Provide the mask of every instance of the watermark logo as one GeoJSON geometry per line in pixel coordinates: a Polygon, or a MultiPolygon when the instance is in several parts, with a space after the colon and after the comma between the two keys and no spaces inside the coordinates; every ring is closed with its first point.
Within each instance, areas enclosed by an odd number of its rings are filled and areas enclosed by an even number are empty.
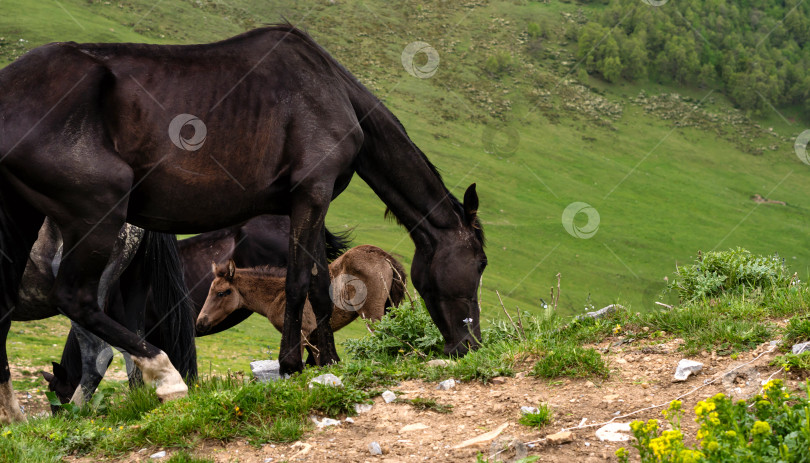
{"type": "Polygon", "coordinates": [[[357,277],[349,274],[341,274],[332,281],[329,290],[330,298],[335,306],[345,311],[353,312],[361,309],[366,301],[367,295],[367,288],[365,283],[357,277]]]}
{"type": "Polygon", "coordinates": [[[401,61],[403,66],[408,73],[414,77],[424,79],[432,77],[438,70],[440,60],[438,52],[431,46],[425,42],[418,41],[407,44],[401,55],[401,61]],[[426,59],[424,63],[420,55],[425,55],[426,59]]]}
{"type": "Polygon", "coordinates": [[[482,133],[482,142],[485,152],[502,158],[509,157],[517,151],[520,141],[520,135],[517,129],[508,126],[486,125],[482,133]]]}
{"type": "Polygon", "coordinates": [[[808,157],[807,148],[810,141],[810,129],[809,129],[802,132],[796,139],[794,144],[794,148],[795,152],[801,161],[806,164],[810,166],[810,157],[808,157]]]}
{"type": "Polygon", "coordinates": [[[173,118],[169,125],[168,132],[170,139],[177,147],[187,151],[195,151],[200,149],[203,145],[206,139],[207,133],[206,125],[196,116],[189,114],[179,114],[173,118]],[[181,135],[181,131],[185,126],[189,126],[194,129],[194,133],[190,138],[186,138],[181,135]]]}
{"type": "Polygon", "coordinates": [[[641,0],[646,4],[654,7],[658,7],[662,6],[668,2],[668,0],[641,0]]]}
{"type": "Polygon", "coordinates": [[[589,239],[593,237],[598,230],[600,222],[600,216],[597,210],[588,204],[583,202],[573,202],[566,207],[562,215],[562,222],[563,226],[568,233],[576,238],[585,239],[589,239]],[[587,222],[583,227],[578,226],[574,223],[576,216],[583,213],[587,218],[587,222]]]}

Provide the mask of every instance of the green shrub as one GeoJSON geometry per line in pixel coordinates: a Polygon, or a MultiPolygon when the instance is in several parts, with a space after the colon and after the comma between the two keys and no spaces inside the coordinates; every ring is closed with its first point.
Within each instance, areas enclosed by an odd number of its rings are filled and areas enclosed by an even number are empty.
{"type": "Polygon", "coordinates": [[[370,322],[369,326],[373,333],[359,339],[347,339],[343,344],[351,357],[359,359],[372,358],[395,358],[399,356],[416,354],[415,349],[427,357],[442,354],[444,342],[440,332],[433,322],[422,300],[418,299],[410,303],[403,303],[398,307],[391,310],[379,322],[370,322]]]}
{"type": "Polygon", "coordinates": [[[569,377],[585,377],[594,376],[607,377],[609,371],[600,354],[596,350],[569,344],[554,344],[542,359],[534,365],[532,374],[539,377],[546,378],[569,377]]]}
{"type": "Polygon", "coordinates": [[[486,60],[484,66],[485,70],[491,74],[497,76],[501,76],[511,71],[513,59],[511,54],[507,52],[500,52],[494,55],[490,55],[486,60]]]}
{"type": "MultiPolygon", "coordinates": [[[[742,400],[735,402],[721,393],[704,401],[698,402],[695,408],[696,420],[699,426],[696,436],[697,444],[693,447],[686,447],[680,425],[682,414],[681,401],[673,401],[663,414],[673,429],[662,431],[657,420],[631,422],[631,428],[637,441],[633,446],[638,450],[641,462],[686,462],[709,461],[713,462],[768,461],[792,462],[807,461],[807,450],[810,445],[810,400],[806,397],[793,396],[783,388],[782,380],[772,380],[763,386],[763,393],[755,397],[751,403],[742,400]]],[[[620,448],[616,453],[620,462],[627,462],[629,457],[628,449],[620,448]]]]}
{"type": "Polygon", "coordinates": [[[710,252],[698,256],[695,264],[678,267],[673,287],[677,288],[681,301],[693,301],[717,296],[724,293],[737,294],[750,293],[757,289],[766,290],[777,293],[786,291],[798,281],[790,274],[782,259],[777,256],[757,256],[744,249],[738,249],[719,252],[710,252]]]}

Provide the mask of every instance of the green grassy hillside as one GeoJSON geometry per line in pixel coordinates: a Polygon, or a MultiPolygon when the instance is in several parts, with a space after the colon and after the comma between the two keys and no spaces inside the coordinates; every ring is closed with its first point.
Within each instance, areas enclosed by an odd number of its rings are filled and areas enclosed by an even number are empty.
{"type": "MultiPolygon", "coordinates": [[[[807,166],[794,154],[793,139],[808,126],[791,107],[764,112],[754,121],[735,109],[721,91],[706,87],[671,87],[648,81],[607,83],[580,70],[575,31],[605,7],[558,2],[508,1],[320,1],[294,2],[248,0],[188,1],[2,0],[0,6],[0,59],[7,64],[27,48],[53,41],[144,41],[160,43],[210,42],[283,18],[304,28],[384,101],[403,123],[410,135],[442,172],[451,191],[460,196],[468,184],[477,182],[491,263],[484,275],[481,301],[485,319],[500,316],[495,289],[501,293],[507,306],[537,312],[560,272],[563,286],[558,312],[574,315],[590,304],[598,308],[618,300],[636,310],[649,310],[676,263],[690,262],[697,251],[743,246],[758,254],[779,253],[804,279],[810,272],[810,185],[807,166]],[[402,51],[413,41],[429,42],[441,58],[436,74],[423,80],[407,73],[401,62],[402,51]],[[599,213],[598,231],[589,239],[576,238],[563,227],[563,211],[574,202],[588,203],[599,213]],[[758,204],[750,198],[756,194],[787,204],[758,204]],[[526,32],[531,23],[542,24],[542,36],[526,32]]],[[[376,244],[410,262],[414,247],[403,229],[383,219],[384,206],[358,177],[333,204],[326,222],[335,230],[355,228],[355,242],[376,244]]],[[[260,319],[239,328],[239,340],[263,336],[268,330],[260,319]]],[[[256,347],[256,353],[278,346],[275,334],[256,347]]],[[[588,221],[585,213],[574,215],[573,226],[583,228],[588,221]]],[[[342,336],[359,334],[363,327],[349,328],[342,336]]]]}

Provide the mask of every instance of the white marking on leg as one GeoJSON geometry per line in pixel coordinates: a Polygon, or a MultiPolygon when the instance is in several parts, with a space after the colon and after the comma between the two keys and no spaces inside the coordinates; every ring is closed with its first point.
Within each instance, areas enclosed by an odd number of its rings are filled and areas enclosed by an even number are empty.
{"type": "Polygon", "coordinates": [[[171,400],[181,398],[187,395],[188,389],[181,376],[171,363],[167,355],[162,351],[158,355],[152,358],[144,357],[132,356],[136,366],[142,371],[144,383],[146,384],[155,383],[157,395],[161,401],[171,400]]]}

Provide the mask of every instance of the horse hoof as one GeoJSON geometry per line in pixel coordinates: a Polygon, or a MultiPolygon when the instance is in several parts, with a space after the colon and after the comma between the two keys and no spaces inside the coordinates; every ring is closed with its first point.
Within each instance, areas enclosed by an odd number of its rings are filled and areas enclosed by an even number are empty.
{"type": "Polygon", "coordinates": [[[178,384],[164,384],[157,388],[156,392],[158,397],[161,402],[164,402],[179,399],[188,396],[188,388],[186,384],[182,382],[178,384]]]}

